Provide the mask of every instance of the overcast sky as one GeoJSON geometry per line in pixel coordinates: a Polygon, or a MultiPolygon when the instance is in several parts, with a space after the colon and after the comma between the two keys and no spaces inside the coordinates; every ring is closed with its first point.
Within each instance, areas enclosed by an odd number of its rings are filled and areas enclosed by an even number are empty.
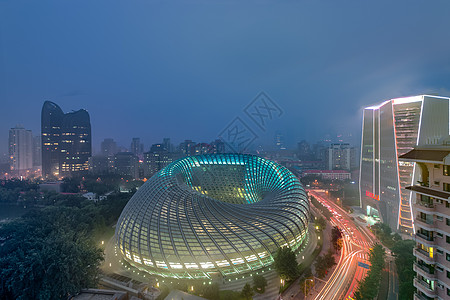
{"type": "Polygon", "coordinates": [[[302,139],[314,141],[329,133],[360,134],[362,108],[386,99],[425,93],[450,96],[450,1],[213,1],[169,1],[118,1],[108,0],[44,1],[0,0],[0,153],[7,151],[8,129],[20,123],[35,134],[40,133],[40,113],[43,102],[47,99],[59,104],[65,112],[85,108],[90,113],[94,148],[98,150],[101,139],[112,137],[122,145],[129,146],[132,137],[140,137],[148,147],[168,136],[177,143],[184,139],[207,142],[215,138],[236,116],[253,129],[261,142],[272,140],[275,131],[283,132],[289,145],[302,139]],[[264,131],[254,127],[243,111],[260,91],[265,91],[282,110],[282,115],[268,122],[264,131]]]}

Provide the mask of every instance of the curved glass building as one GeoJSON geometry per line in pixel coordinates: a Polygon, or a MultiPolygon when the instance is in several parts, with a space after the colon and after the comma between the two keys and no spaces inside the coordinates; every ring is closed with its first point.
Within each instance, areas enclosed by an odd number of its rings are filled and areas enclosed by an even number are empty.
{"type": "Polygon", "coordinates": [[[124,209],[119,219],[116,229],[117,246],[124,259],[133,266],[149,273],[167,277],[188,278],[210,278],[213,273],[220,273],[225,276],[229,274],[246,272],[262,268],[273,264],[273,255],[279,247],[289,246],[296,251],[306,239],[309,214],[309,203],[305,192],[296,177],[285,168],[273,162],[256,156],[239,154],[217,154],[188,157],[179,160],[169,165],[156,174],[139,189],[124,209]]]}

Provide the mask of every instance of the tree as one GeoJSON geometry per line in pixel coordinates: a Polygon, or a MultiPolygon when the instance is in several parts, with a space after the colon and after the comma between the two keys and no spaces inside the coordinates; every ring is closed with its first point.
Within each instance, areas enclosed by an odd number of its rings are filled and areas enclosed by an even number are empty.
{"type": "Polygon", "coordinates": [[[408,299],[412,299],[414,294],[414,290],[413,281],[415,274],[413,270],[413,264],[415,260],[413,253],[413,249],[415,246],[415,242],[412,240],[402,240],[396,242],[392,250],[396,258],[395,261],[397,268],[398,275],[399,281],[399,300],[408,299]]]}
{"type": "Polygon", "coordinates": [[[385,253],[384,249],[380,244],[376,244],[370,252],[369,256],[369,260],[371,264],[371,267],[366,276],[359,284],[357,289],[354,294],[354,299],[359,300],[371,299],[375,298],[378,294],[379,287],[381,279],[381,274],[385,263],[384,259],[385,257],[385,253]]]}
{"type": "Polygon", "coordinates": [[[251,287],[249,283],[246,283],[243,288],[241,292],[241,296],[247,300],[251,300],[254,294],[254,292],[251,287]]]}
{"type": "Polygon", "coordinates": [[[75,294],[83,288],[96,286],[98,276],[98,268],[103,258],[102,250],[96,247],[88,237],[85,225],[79,222],[79,209],[73,208],[51,207],[53,208],[33,212],[18,220],[0,226],[0,238],[2,245],[0,252],[0,298],[41,299],[57,299],[66,298],[71,294],[75,294]]]}
{"type": "Polygon", "coordinates": [[[335,225],[332,229],[331,236],[332,234],[332,243],[334,247],[337,251],[341,249],[342,247],[342,243],[341,238],[342,240],[342,234],[340,229],[336,226],[335,225]]]}
{"type": "Polygon", "coordinates": [[[316,261],[315,262],[315,270],[318,278],[323,278],[327,275],[327,270],[336,264],[334,256],[330,248],[329,251],[325,255],[317,257],[316,261]]]}
{"type": "Polygon", "coordinates": [[[253,278],[253,286],[255,291],[262,294],[263,293],[265,292],[265,288],[267,285],[267,281],[264,276],[260,275],[254,275],[253,278]]]}
{"type": "Polygon", "coordinates": [[[289,247],[283,247],[279,248],[274,258],[274,265],[275,269],[280,277],[281,278],[288,281],[295,279],[298,275],[298,265],[295,254],[289,247]]]}

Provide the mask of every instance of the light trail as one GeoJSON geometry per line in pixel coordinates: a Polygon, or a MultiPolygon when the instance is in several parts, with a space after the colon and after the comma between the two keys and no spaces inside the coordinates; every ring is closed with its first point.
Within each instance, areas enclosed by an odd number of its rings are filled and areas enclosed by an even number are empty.
{"type": "Polygon", "coordinates": [[[343,245],[340,257],[336,267],[326,283],[318,293],[314,300],[342,299],[352,299],[355,290],[358,284],[365,276],[368,271],[364,268],[358,266],[358,261],[368,261],[364,258],[368,252],[368,248],[374,243],[374,238],[367,232],[365,228],[357,225],[349,217],[347,212],[328,199],[327,195],[322,195],[323,193],[312,190],[308,191],[312,195],[329,210],[333,215],[330,222],[333,226],[337,226],[341,231],[343,235],[343,245]],[[363,259],[357,256],[362,253],[363,259]]]}

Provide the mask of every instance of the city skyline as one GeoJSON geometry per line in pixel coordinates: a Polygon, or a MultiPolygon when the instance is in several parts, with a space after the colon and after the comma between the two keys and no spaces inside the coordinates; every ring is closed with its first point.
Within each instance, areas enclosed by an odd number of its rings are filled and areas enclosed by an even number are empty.
{"type": "Polygon", "coordinates": [[[450,62],[447,54],[450,50],[445,11],[431,5],[412,5],[406,8],[401,4],[389,3],[389,10],[381,3],[371,4],[364,8],[355,3],[326,5],[317,3],[286,3],[280,6],[263,1],[260,5],[198,1],[190,6],[178,1],[178,8],[168,3],[143,3],[123,6],[117,3],[108,3],[109,10],[103,10],[105,2],[89,3],[90,10],[82,3],[62,5],[45,2],[33,9],[25,9],[15,2],[3,2],[0,14],[1,51],[0,60],[0,95],[3,113],[0,120],[0,153],[6,153],[8,129],[19,123],[34,132],[39,132],[39,107],[47,100],[58,103],[68,111],[83,106],[93,118],[93,144],[96,151],[101,140],[112,136],[120,145],[128,146],[132,137],[140,137],[146,146],[169,136],[174,142],[190,139],[195,141],[212,140],[237,117],[241,117],[245,108],[261,91],[265,91],[284,113],[257,135],[261,143],[272,141],[276,131],[285,134],[287,146],[303,139],[311,141],[329,133],[350,133],[359,139],[362,108],[384,99],[431,93],[449,97],[447,82],[450,62]],[[25,55],[22,49],[35,49],[32,55],[25,55]],[[18,14],[25,14],[27,21],[14,18],[18,14]],[[21,43],[17,43],[15,36],[21,36],[21,43]],[[111,34],[100,34],[110,28],[111,34]],[[118,16],[121,21],[119,26],[115,21],[118,16]],[[320,13],[320,22],[314,17],[320,13]]]}

